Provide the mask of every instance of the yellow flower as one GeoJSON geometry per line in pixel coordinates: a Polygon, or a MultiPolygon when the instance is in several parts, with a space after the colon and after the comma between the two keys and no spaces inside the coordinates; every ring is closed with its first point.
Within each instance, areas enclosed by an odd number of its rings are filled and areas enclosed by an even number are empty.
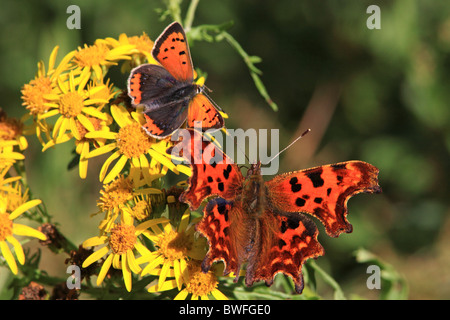
{"type": "Polygon", "coordinates": [[[17,146],[17,141],[6,141],[0,140],[0,170],[6,168],[8,168],[16,162],[16,160],[21,160],[25,159],[25,157],[22,153],[14,151],[13,149],[16,144],[17,146]]]}
{"type": "MultiPolygon", "coordinates": [[[[135,218],[135,219],[140,221],[149,219],[151,216],[153,210],[152,207],[156,207],[160,205],[165,205],[165,201],[163,192],[155,188],[150,188],[146,189],[140,189],[136,192],[141,192],[141,190],[147,190],[147,192],[136,195],[132,200],[127,203],[123,209],[124,212],[126,212],[135,218]],[[153,190],[153,192],[148,192],[149,190],[153,190]]],[[[151,182],[147,184],[151,185],[151,182]]],[[[155,175],[155,180],[157,177],[155,175]]]]}
{"type": "Polygon", "coordinates": [[[59,114],[60,116],[57,120],[53,129],[53,141],[44,147],[44,150],[55,144],[66,142],[73,136],[79,140],[81,136],[77,126],[77,120],[88,130],[93,129],[92,124],[86,116],[94,117],[101,120],[109,121],[109,116],[91,105],[108,103],[108,100],[103,98],[90,98],[96,93],[104,89],[105,85],[101,84],[91,87],[85,90],[85,86],[89,80],[90,74],[84,71],[79,77],[75,78],[73,70],[69,75],[68,81],[58,81],[58,87],[62,93],[51,93],[43,96],[51,102],[44,103],[52,109],[40,117],[40,119],[51,117],[59,114]],[[65,133],[69,130],[70,134],[65,133]]]}
{"type": "Polygon", "coordinates": [[[69,53],[64,57],[56,68],[55,67],[56,58],[59,47],[57,45],[52,52],[49,59],[48,70],[46,71],[44,63],[41,60],[38,64],[38,71],[36,77],[27,84],[24,85],[21,91],[23,103],[36,124],[35,128],[36,134],[42,145],[44,145],[41,134],[47,135],[47,140],[51,139],[48,135],[49,127],[45,120],[37,117],[43,115],[49,111],[50,106],[48,106],[49,100],[44,97],[46,95],[59,93],[56,83],[62,73],[71,69],[71,64],[69,63],[75,52],[73,51],[69,53]]]}
{"type": "Polygon", "coordinates": [[[79,136],[75,142],[76,147],[75,151],[80,155],[79,160],[79,174],[80,178],[85,179],[87,175],[88,164],[88,160],[86,156],[90,151],[90,147],[91,143],[95,148],[98,148],[105,145],[106,139],[98,138],[100,139],[92,139],[86,138],[86,134],[93,131],[110,132],[109,121],[105,121],[94,117],[86,116],[92,126],[88,126],[82,124],[79,120],[76,120],[77,130],[79,136]]]}
{"type": "Polygon", "coordinates": [[[83,70],[83,72],[88,71],[89,73],[93,70],[97,79],[102,80],[108,68],[113,65],[116,65],[118,60],[129,60],[130,52],[136,47],[133,45],[122,45],[111,49],[105,40],[97,40],[93,45],[89,46],[85,44],[83,49],[80,46],[74,55],[74,62],[79,69],[83,70]]]}
{"type": "Polygon", "coordinates": [[[21,92],[23,101],[22,105],[26,106],[26,107],[32,115],[41,115],[47,112],[50,108],[45,104],[49,101],[44,96],[44,95],[53,93],[56,85],[56,81],[62,72],[69,70],[70,66],[69,62],[72,58],[74,54],[74,50],[64,57],[58,66],[54,69],[57,53],[59,48],[57,45],[51,53],[49,61],[48,71],[46,72],[44,63],[41,60],[38,64],[38,71],[36,77],[27,84],[25,84],[21,92]]]}
{"type": "Polygon", "coordinates": [[[190,258],[199,259],[203,259],[206,253],[206,242],[204,238],[197,238],[195,235],[194,221],[189,225],[190,213],[189,209],[185,211],[177,230],[170,224],[165,224],[163,230],[156,225],[149,228],[152,230],[144,230],[143,235],[147,237],[154,243],[158,250],[142,256],[139,260],[139,264],[147,262],[147,266],[142,271],[141,276],[148,274],[159,275],[158,284],[149,288],[149,292],[163,291],[175,288],[181,289],[183,283],[183,279],[187,266],[187,260],[190,258]]]}
{"type": "Polygon", "coordinates": [[[190,294],[192,300],[196,300],[199,298],[203,300],[208,300],[210,296],[217,300],[229,300],[221,291],[217,289],[218,282],[218,276],[223,273],[223,267],[221,271],[215,265],[205,274],[201,269],[201,261],[195,260],[191,260],[188,262],[187,271],[184,277],[184,281],[185,288],[178,293],[173,300],[185,300],[190,294]]]}
{"type": "Polygon", "coordinates": [[[22,203],[18,206],[22,199],[17,200],[17,198],[21,198],[16,189],[8,186],[13,181],[17,181],[21,177],[17,177],[2,179],[8,170],[4,170],[1,175],[2,184],[0,195],[0,250],[9,267],[14,274],[18,274],[18,267],[8,243],[12,245],[18,262],[23,265],[25,261],[25,257],[23,249],[19,241],[13,235],[22,236],[34,237],[42,240],[46,240],[46,236],[41,232],[23,224],[14,223],[13,221],[23,213],[40,204],[42,200],[33,200],[22,203]]]}
{"type": "Polygon", "coordinates": [[[19,120],[12,118],[8,118],[0,107],[0,170],[10,166],[16,162],[16,160],[22,160],[26,157],[20,152],[13,151],[15,146],[19,146],[19,150],[23,150],[27,148],[28,144],[27,140],[24,135],[25,130],[23,122],[19,120]]]}
{"type": "Polygon", "coordinates": [[[124,33],[120,34],[118,40],[111,38],[107,38],[105,39],[111,46],[116,47],[123,45],[133,45],[136,47],[131,52],[131,61],[127,61],[121,68],[122,72],[128,72],[134,67],[144,63],[159,64],[153,57],[151,53],[153,48],[154,43],[148,36],[145,32],[140,36],[133,36],[129,37],[124,33]]]}
{"type": "Polygon", "coordinates": [[[141,255],[149,255],[149,250],[139,241],[138,236],[148,228],[161,223],[166,223],[168,220],[164,218],[149,220],[142,223],[135,227],[133,224],[133,218],[128,215],[123,215],[122,223],[117,224],[107,233],[103,235],[90,238],[83,243],[84,248],[95,246],[102,246],[89,256],[83,263],[82,267],[85,268],[92,264],[92,263],[101,259],[106,255],[107,256],[103,263],[97,279],[97,285],[101,284],[112,265],[115,269],[121,269],[126,289],[130,292],[132,288],[132,273],[139,274],[141,270],[134,253],[134,248],[141,255]]]}
{"type": "MultiPolygon", "coordinates": [[[[117,132],[90,132],[86,134],[87,138],[97,139],[99,138],[112,139],[114,141],[90,152],[85,158],[90,158],[114,151],[108,158],[103,165],[100,172],[100,180],[104,183],[108,183],[114,179],[125,167],[128,162],[131,166],[131,174],[136,181],[142,173],[144,180],[151,179],[151,168],[158,162],[173,171],[178,173],[177,167],[171,161],[170,156],[165,153],[169,146],[168,141],[162,140],[159,141],[147,135],[140,123],[134,119],[124,107],[116,105],[111,105],[111,113],[114,119],[120,128],[117,132]],[[111,170],[109,170],[110,164],[117,159],[117,161],[111,170]],[[151,156],[153,161],[149,162],[146,156],[147,154],[151,156]]],[[[136,117],[136,112],[132,114],[136,117]]]]}
{"type": "Polygon", "coordinates": [[[105,217],[100,224],[99,228],[100,230],[109,231],[117,218],[124,208],[129,208],[128,204],[134,197],[152,194],[161,194],[161,190],[154,188],[137,188],[131,177],[124,177],[123,175],[119,175],[119,177],[110,183],[104,185],[103,190],[100,191],[101,196],[97,204],[99,211],[98,213],[105,212],[105,217]]]}
{"type": "Polygon", "coordinates": [[[5,113],[4,114],[0,108],[0,141],[16,141],[21,151],[22,150],[26,149],[28,145],[27,139],[23,136],[24,130],[24,126],[23,122],[17,119],[12,118],[8,118],[5,113]]]}

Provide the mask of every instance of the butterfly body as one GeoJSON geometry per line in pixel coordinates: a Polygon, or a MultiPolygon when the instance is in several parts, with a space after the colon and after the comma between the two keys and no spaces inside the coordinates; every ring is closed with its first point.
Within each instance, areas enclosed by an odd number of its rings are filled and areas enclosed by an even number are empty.
{"type": "Polygon", "coordinates": [[[176,22],[168,26],[156,41],[152,53],[153,57],[162,65],[146,64],[140,65],[132,70],[128,79],[128,93],[134,106],[143,105],[146,122],[143,127],[150,136],[161,139],[171,135],[176,130],[187,120],[188,127],[194,127],[195,122],[200,122],[203,129],[219,129],[223,127],[224,121],[215,104],[204,92],[204,87],[194,83],[194,71],[185,33],[180,24],[176,22]]]}
{"type": "MultiPolygon", "coordinates": [[[[185,144],[195,145],[194,139],[202,139],[200,134],[191,134],[191,141],[182,140],[183,150],[191,150],[189,154],[182,155],[191,162],[192,174],[188,181],[189,187],[180,197],[180,201],[187,203],[193,211],[200,206],[203,200],[208,200],[203,212],[203,218],[197,225],[197,230],[208,239],[209,250],[202,264],[202,271],[207,272],[215,261],[225,262],[224,274],[234,273],[237,279],[241,269],[246,262],[246,283],[249,287],[256,281],[265,281],[267,285],[272,285],[276,273],[283,273],[293,279],[296,292],[301,293],[303,288],[302,265],[308,258],[315,258],[324,254],[324,249],[318,241],[318,229],[310,216],[314,217],[322,222],[328,235],[335,237],[344,232],[348,233],[352,231],[352,225],[346,220],[348,199],[358,193],[381,193],[377,178],[378,169],[367,163],[360,161],[349,161],[281,174],[267,181],[261,176],[261,163],[252,165],[244,178],[239,168],[224,154],[218,151],[222,162],[218,163],[212,162],[197,154],[195,150],[185,144]],[[199,163],[198,159],[203,159],[204,163],[199,163]]],[[[202,150],[208,149],[212,143],[201,141],[202,150]]]]}

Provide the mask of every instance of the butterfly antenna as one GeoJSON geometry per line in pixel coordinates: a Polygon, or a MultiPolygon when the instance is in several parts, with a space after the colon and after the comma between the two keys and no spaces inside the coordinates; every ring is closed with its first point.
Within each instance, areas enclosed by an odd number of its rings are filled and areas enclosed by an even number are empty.
{"type": "MultiPolygon", "coordinates": [[[[215,101],[206,93],[205,89],[202,89],[201,93],[207,97],[216,108],[218,110],[223,112],[223,109],[215,103],[215,101]]],[[[213,91],[204,85],[203,87],[205,88],[210,92],[211,92],[213,91]]]]}
{"type": "Polygon", "coordinates": [[[283,152],[287,150],[289,148],[295,143],[312,130],[310,129],[308,129],[304,132],[292,142],[289,145],[279,152],[267,162],[269,163],[271,162],[283,152]]]}

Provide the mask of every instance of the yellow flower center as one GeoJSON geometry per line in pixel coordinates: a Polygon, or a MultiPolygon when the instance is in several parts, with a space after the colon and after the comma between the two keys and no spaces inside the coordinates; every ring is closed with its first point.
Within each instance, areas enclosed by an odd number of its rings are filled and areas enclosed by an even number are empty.
{"type": "Polygon", "coordinates": [[[191,260],[188,265],[189,275],[190,275],[189,279],[186,284],[186,290],[190,293],[197,296],[206,296],[212,292],[216,287],[218,283],[216,276],[211,272],[203,273],[200,266],[201,262],[195,260],[191,260]]]}
{"type": "Polygon", "coordinates": [[[133,199],[133,185],[131,180],[120,175],[116,180],[105,186],[104,185],[104,190],[100,191],[101,195],[98,205],[102,211],[110,211],[115,208],[118,208],[129,200],[133,199]]]}
{"type": "Polygon", "coordinates": [[[130,225],[117,224],[111,231],[109,239],[109,243],[110,247],[115,254],[122,254],[128,251],[133,249],[137,238],[135,234],[135,226],[130,225]]]}
{"type": "Polygon", "coordinates": [[[7,237],[12,235],[12,231],[13,223],[9,218],[9,214],[7,213],[0,213],[0,241],[4,241],[7,237]]]}
{"type": "Polygon", "coordinates": [[[137,158],[145,153],[149,150],[151,146],[151,142],[150,138],[141,127],[138,123],[134,123],[127,125],[120,129],[116,140],[120,152],[128,158],[137,158]]]}
{"type": "Polygon", "coordinates": [[[179,233],[174,231],[169,232],[164,234],[160,239],[157,245],[159,248],[159,252],[166,258],[172,261],[181,259],[187,256],[187,252],[191,249],[193,244],[192,239],[183,232],[179,233]]]}
{"type": "Polygon", "coordinates": [[[51,81],[49,77],[39,77],[35,79],[30,81],[29,84],[25,84],[22,90],[21,89],[23,104],[30,112],[33,115],[43,114],[48,111],[49,107],[44,104],[50,102],[42,96],[52,93],[51,81]]]}
{"type": "Polygon", "coordinates": [[[91,46],[84,45],[86,46],[83,48],[79,48],[77,53],[75,54],[74,59],[75,63],[82,68],[87,66],[88,67],[101,64],[105,60],[106,56],[110,49],[104,44],[95,44],[91,46]]]}
{"type": "Polygon", "coordinates": [[[69,92],[65,94],[60,98],[60,108],[59,110],[61,115],[65,116],[67,118],[73,118],[80,114],[84,105],[84,100],[82,96],[78,93],[76,92],[69,92]]]}
{"type": "Polygon", "coordinates": [[[132,214],[136,219],[141,220],[148,218],[151,212],[151,207],[150,207],[148,202],[144,200],[141,200],[137,202],[133,208],[132,213],[132,214]]]}

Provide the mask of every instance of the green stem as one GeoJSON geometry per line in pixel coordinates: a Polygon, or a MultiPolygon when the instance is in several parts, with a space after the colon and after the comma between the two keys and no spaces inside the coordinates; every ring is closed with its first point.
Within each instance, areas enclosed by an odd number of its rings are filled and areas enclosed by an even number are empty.
{"type": "Polygon", "coordinates": [[[182,22],[181,16],[181,12],[180,5],[182,1],[183,0],[166,0],[165,2],[169,13],[174,21],[182,22]]]}
{"type": "Polygon", "coordinates": [[[259,62],[261,60],[257,57],[253,56],[249,56],[241,46],[230,34],[223,30],[220,35],[222,35],[226,40],[239,54],[243,59],[247,66],[250,71],[251,75],[256,87],[261,95],[266,101],[272,109],[274,111],[278,111],[278,106],[273,101],[270,97],[262,81],[259,76],[262,72],[257,68],[255,66],[253,62],[255,61],[259,62]]]}
{"type": "Polygon", "coordinates": [[[196,9],[200,0],[191,0],[191,2],[189,6],[187,11],[185,20],[184,24],[184,28],[187,32],[188,31],[191,29],[193,22],[196,9]]]}
{"type": "Polygon", "coordinates": [[[316,261],[310,261],[309,263],[310,267],[316,271],[322,278],[324,282],[331,286],[334,290],[334,296],[336,300],[342,300],[346,299],[344,294],[341,288],[337,282],[327,273],[314,262],[316,261]]]}

